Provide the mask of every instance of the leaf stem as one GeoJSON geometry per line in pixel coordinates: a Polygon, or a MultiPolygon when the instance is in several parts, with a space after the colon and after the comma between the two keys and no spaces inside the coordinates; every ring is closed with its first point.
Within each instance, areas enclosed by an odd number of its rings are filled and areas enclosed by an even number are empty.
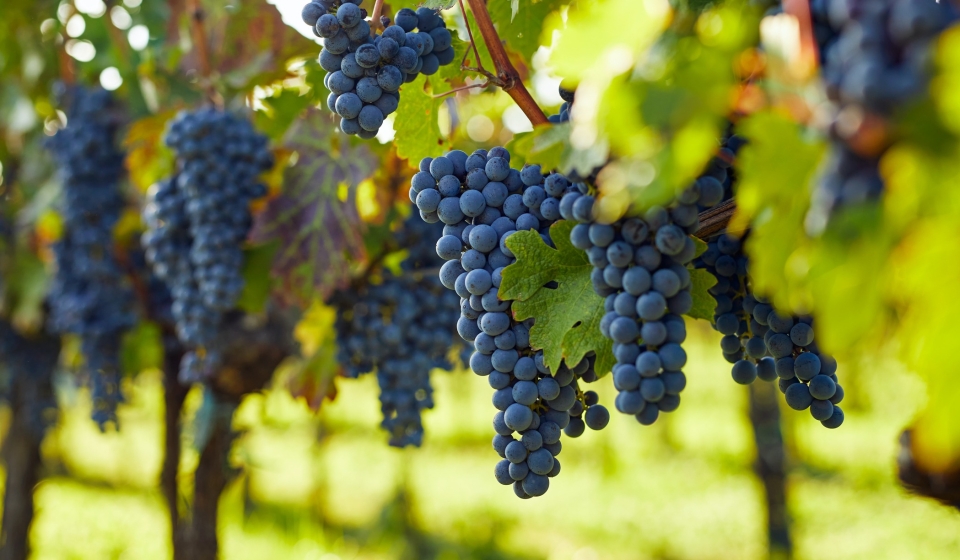
{"type": "Polygon", "coordinates": [[[491,82],[489,80],[482,83],[475,84],[462,86],[453,89],[442,93],[432,95],[433,98],[441,98],[454,93],[471,89],[478,88],[485,88],[489,86],[491,82]]]}
{"type": "MultiPolygon", "coordinates": [[[[509,94],[534,126],[550,123],[547,118],[525,87],[517,71],[510,61],[487,10],[485,0],[466,0],[470,7],[495,66],[498,78],[503,82],[502,89],[509,94]]],[[[469,20],[465,22],[469,31],[469,20]]]]}

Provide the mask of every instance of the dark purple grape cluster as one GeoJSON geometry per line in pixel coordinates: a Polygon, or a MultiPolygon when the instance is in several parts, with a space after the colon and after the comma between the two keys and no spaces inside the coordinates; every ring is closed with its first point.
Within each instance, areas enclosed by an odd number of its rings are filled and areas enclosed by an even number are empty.
{"type": "MultiPolygon", "coordinates": [[[[668,206],[653,206],[642,215],[624,217],[613,223],[599,223],[594,216],[594,196],[574,191],[564,196],[560,206],[564,217],[580,222],[571,232],[571,243],[584,251],[594,268],[592,279],[596,293],[605,298],[606,313],[600,327],[604,336],[613,340],[617,363],[613,372],[615,386],[619,392],[615,405],[621,413],[633,415],[641,424],[648,425],[656,421],[660,413],[677,410],[686,380],[682,370],[687,358],[681,345],[687,335],[682,315],[690,311],[692,304],[690,273],[687,266],[695,256],[696,246],[689,236],[699,228],[699,208],[715,206],[723,198],[723,185],[715,176],[705,175],[684,191],[668,206]]],[[[728,165],[725,160],[715,159],[720,170],[728,165]]]]}
{"type": "Polygon", "coordinates": [[[302,9],[302,20],[312,27],[316,35],[323,38],[323,48],[318,62],[328,72],[323,83],[331,92],[327,100],[327,107],[341,117],[340,127],[343,132],[367,139],[375,137],[386,117],[397,109],[399,104],[399,90],[402,84],[412,82],[420,74],[433,75],[444,65],[450,64],[455,57],[451,34],[441,16],[434,10],[422,7],[415,11],[405,8],[398,11],[393,25],[386,26],[381,33],[372,36],[366,12],[359,7],[362,0],[313,0],[302,9]]]}
{"type": "Polygon", "coordinates": [[[462,338],[475,346],[469,365],[476,374],[487,378],[494,391],[493,402],[496,409],[494,448],[503,459],[496,467],[495,476],[503,485],[512,484],[517,495],[523,499],[544,494],[549,486],[549,478],[558,475],[561,431],[570,437],[579,437],[586,427],[596,430],[606,427],[610,416],[593,391],[581,391],[578,381],[595,382],[594,356],[588,356],[573,367],[562,364],[554,373],[544,364],[542,351],[533,350],[528,342],[532,321],[516,321],[511,312],[511,301],[500,300],[498,293],[503,269],[516,260],[505,240],[518,231],[534,230],[552,247],[549,226],[561,218],[561,197],[582,188],[558,173],[544,173],[538,165],[529,165],[520,170],[510,168],[510,152],[499,146],[488,151],[478,150],[469,156],[458,149],[438,158],[427,158],[420,162],[420,170],[413,178],[409,194],[424,221],[444,224],[442,234],[436,241],[436,254],[447,262],[440,268],[440,281],[460,297],[460,316],[456,327],[462,338]]]}
{"type": "Polygon", "coordinates": [[[102,428],[109,422],[116,422],[115,406],[122,400],[119,383],[120,374],[119,353],[122,334],[135,323],[133,292],[113,253],[113,229],[125,204],[119,186],[124,174],[124,155],[118,146],[118,132],[123,120],[113,95],[104,90],[72,87],[65,91],[67,125],[50,140],[49,147],[58,165],[63,182],[63,202],[64,234],[53,248],[57,268],[48,295],[51,325],[55,332],[77,334],[80,338],[81,348],[89,378],[93,403],[93,418],[102,428]]]}
{"type": "Polygon", "coordinates": [[[759,378],[765,381],[779,380],[779,387],[790,407],[799,410],[809,409],[813,417],[829,428],[838,428],[844,420],[843,410],[838,406],[844,394],[836,376],[837,362],[820,351],[814,339],[813,319],[809,317],[784,315],[774,310],[767,299],[753,293],[749,276],[749,261],[743,250],[743,239],[722,234],[708,244],[708,249],[697,259],[697,266],[706,269],[717,278],[717,284],[710,289],[717,301],[713,326],[722,334],[721,347],[724,358],[732,364],[732,377],[736,383],[747,385],[759,378]]]}
{"type": "Polygon", "coordinates": [[[424,433],[421,417],[422,411],[434,407],[429,373],[435,368],[448,370],[453,367],[448,358],[455,347],[453,326],[458,312],[458,302],[456,296],[443,288],[429,269],[436,268],[436,255],[428,259],[423,256],[439,233],[436,225],[425,225],[419,218],[408,219],[397,235],[399,245],[409,251],[409,257],[400,264],[405,273],[398,277],[386,272],[380,283],[336,292],[330,301],[338,310],[335,326],[338,344],[338,360],[349,378],[376,370],[380,393],[383,429],[390,434],[389,444],[398,447],[421,445],[424,433]]]}
{"type": "Polygon", "coordinates": [[[882,148],[870,147],[857,139],[864,135],[876,134],[877,126],[870,123],[893,117],[899,111],[921,100],[927,91],[931,75],[934,46],[939,35],[958,20],[958,9],[951,3],[928,0],[863,1],[831,0],[816,0],[810,5],[822,57],[822,72],[828,96],[837,106],[830,129],[831,147],[827,168],[815,193],[807,227],[813,232],[821,232],[835,210],[880,199],[884,186],[878,168],[882,148]]]}
{"type": "Polygon", "coordinates": [[[273,159],[266,137],[256,132],[249,120],[209,107],[197,111],[179,114],[170,124],[164,141],[176,151],[178,168],[176,176],[152,186],[143,214],[148,228],[142,239],[147,258],[156,273],[168,286],[173,298],[172,311],[179,339],[190,349],[181,364],[180,379],[185,383],[200,381],[212,375],[221,362],[216,340],[223,313],[233,309],[242,290],[243,245],[252,222],[249,203],[266,194],[266,187],[258,181],[260,175],[272,167],[273,159]]]}

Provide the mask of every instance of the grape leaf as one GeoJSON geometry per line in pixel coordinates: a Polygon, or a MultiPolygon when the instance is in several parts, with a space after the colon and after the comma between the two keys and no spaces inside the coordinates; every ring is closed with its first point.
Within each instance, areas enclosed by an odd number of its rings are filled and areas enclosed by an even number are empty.
{"type": "Polygon", "coordinates": [[[693,299],[693,305],[690,311],[686,315],[693,318],[702,319],[712,322],[717,303],[715,299],[708,291],[713,285],[718,284],[716,278],[705,269],[696,269],[690,271],[691,281],[691,295],[693,299]]]}
{"type": "Polygon", "coordinates": [[[272,95],[261,100],[265,110],[255,112],[254,117],[257,129],[272,139],[280,139],[297,118],[313,102],[312,95],[303,95],[298,90],[290,88],[284,88],[277,91],[272,95]]]}
{"type": "Polygon", "coordinates": [[[315,43],[283,22],[280,13],[275,6],[263,0],[233,0],[229,5],[219,2],[204,1],[204,7],[208,16],[207,25],[213,32],[211,36],[220,39],[211,61],[212,67],[217,69],[229,86],[243,90],[255,85],[270,83],[288,76],[286,61],[296,58],[309,58],[317,56],[318,48],[315,43]]]}
{"type": "Polygon", "coordinates": [[[159,368],[163,366],[163,347],[161,330],[158,325],[148,322],[141,322],[123,335],[120,355],[122,367],[122,371],[132,374],[136,374],[146,369],[153,368],[159,368]]]}
{"type": "Polygon", "coordinates": [[[350,144],[348,137],[337,132],[326,116],[312,109],[290,128],[284,147],[296,153],[298,163],[287,168],[284,175],[283,188],[279,195],[268,202],[264,210],[256,216],[250,239],[256,243],[277,242],[278,249],[273,261],[272,273],[278,278],[279,295],[285,300],[309,302],[317,295],[324,297],[335,289],[346,286],[349,279],[349,261],[364,257],[363,225],[355,205],[355,186],[373,174],[377,162],[366,146],[350,144]]]}
{"type": "Polygon", "coordinates": [[[443,10],[448,9],[454,6],[457,0],[426,0],[422,2],[422,6],[428,8],[436,10],[443,10]]]}
{"type": "Polygon", "coordinates": [[[276,243],[269,243],[249,248],[244,250],[244,263],[242,273],[244,281],[243,289],[237,302],[237,306],[248,313],[254,314],[262,312],[268,300],[271,290],[272,280],[270,274],[270,264],[274,258],[278,247],[276,243]]]}
{"type": "Polygon", "coordinates": [[[590,276],[593,268],[584,252],[573,247],[568,238],[574,224],[569,221],[560,221],[551,226],[550,233],[556,249],[547,246],[536,231],[517,232],[508,239],[507,245],[517,258],[516,262],[504,269],[499,293],[501,298],[515,300],[512,307],[517,320],[536,319],[529,335],[531,346],[543,350],[546,364],[554,371],[558,368],[562,359],[571,364],[579,363],[588,352],[593,351],[597,354],[595,369],[598,375],[604,376],[613,368],[612,342],[601,334],[599,324],[604,314],[604,300],[594,292],[590,276]],[[543,285],[555,280],[558,285],[554,290],[543,285]]]}
{"type": "Polygon", "coordinates": [[[300,344],[301,355],[289,358],[278,370],[277,379],[279,384],[286,387],[294,398],[304,398],[308,406],[314,411],[318,410],[325,400],[333,400],[338,392],[334,381],[341,371],[341,367],[337,360],[336,332],[334,325],[336,310],[315,300],[305,312],[294,330],[294,336],[300,344]]]}
{"type": "Polygon", "coordinates": [[[698,257],[704,253],[708,248],[708,244],[704,241],[696,237],[691,236],[692,241],[694,242],[695,248],[695,257],[698,257]]]}
{"type": "Polygon", "coordinates": [[[173,171],[174,157],[172,151],[163,144],[163,137],[167,122],[175,115],[175,111],[167,111],[140,119],[131,124],[124,140],[123,145],[127,152],[126,163],[130,178],[133,183],[141,192],[145,192],[150,186],[158,181],[171,175],[173,171]]]}
{"type": "Polygon", "coordinates": [[[415,167],[422,158],[434,156],[443,151],[444,140],[441,136],[437,118],[442,99],[432,98],[432,88],[428,88],[426,76],[421,75],[413,82],[402,86],[399,105],[394,123],[396,133],[394,141],[399,155],[415,167]]]}
{"type": "Polygon", "coordinates": [[[519,54],[528,64],[540,46],[541,31],[548,15],[568,3],[564,0],[527,0],[521,5],[515,0],[509,3],[502,1],[490,2],[488,6],[490,16],[493,22],[497,27],[500,38],[505,42],[508,49],[519,54]]]}
{"type": "Polygon", "coordinates": [[[521,166],[528,162],[535,162],[545,169],[559,169],[565,156],[569,151],[567,142],[570,132],[570,127],[568,123],[537,126],[533,131],[516,134],[507,146],[512,156],[512,161],[515,166],[521,166]]]}
{"type": "Polygon", "coordinates": [[[4,287],[7,293],[3,294],[11,305],[9,312],[13,323],[22,330],[35,330],[40,326],[43,320],[43,303],[46,296],[49,279],[48,273],[39,257],[31,251],[22,246],[11,251],[8,247],[8,256],[12,251],[13,257],[11,271],[17,271],[3,280],[8,284],[4,287]]]}

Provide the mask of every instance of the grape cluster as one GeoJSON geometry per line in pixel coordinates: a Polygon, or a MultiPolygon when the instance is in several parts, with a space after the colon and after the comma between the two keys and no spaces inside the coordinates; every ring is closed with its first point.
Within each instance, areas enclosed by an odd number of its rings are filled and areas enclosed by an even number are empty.
{"type": "Polygon", "coordinates": [[[579,379],[590,383],[598,378],[592,366],[596,358],[589,356],[571,368],[563,364],[553,373],[544,362],[542,353],[529,347],[530,320],[517,322],[510,312],[512,302],[499,299],[498,294],[503,269],[516,260],[505,241],[517,231],[536,230],[548,245],[552,245],[548,227],[561,217],[561,196],[586,186],[574,185],[559,173],[544,174],[538,165],[525,166],[522,170],[510,169],[510,152],[499,146],[488,151],[479,149],[470,156],[458,149],[438,158],[424,158],[408,192],[425,223],[444,223],[442,235],[436,242],[436,253],[447,262],[440,268],[440,281],[459,296],[461,315],[456,328],[464,340],[475,343],[469,366],[478,375],[485,376],[495,392],[494,448],[503,459],[494,471],[498,482],[512,485],[520,498],[544,495],[549,486],[549,478],[558,474],[561,430],[571,437],[580,437],[585,428],[602,429],[609,421],[609,412],[599,403],[596,392],[579,390],[579,379]]]}
{"type": "Polygon", "coordinates": [[[724,358],[732,364],[732,377],[736,383],[747,385],[759,378],[765,381],[779,380],[779,387],[790,407],[799,410],[810,409],[811,415],[827,428],[838,428],[844,420],[842,409],[838,406],[844,395],[836,375],[837,364],[834,359],[820,352],[814,340],[813,320],[809,317],[795,317],[778,313],[765,298],[753,293],[750,283],[748,259],[742,249],[742,240],[723,233],[708,244],[708,249],[698,258],[697,265],[711,272],[717,279],[717,284],[710,289],[717,301],[713,326],[723,335],[721,346],[724,358]]]}
{"type": "Polygon", "coordinates": [[[827,169],[815,194],[807,226],[814,232],[825,226],[834,210],[878,199],[883,192],[883,181],[878,170],[880,153],[857,138],[875,133],[877,120],[891,117],[897,111],[920,99],[926,92],[930,76],[934,44],[938,35],[959,19],[957,9],[948,2],[936,2],[932,0],[899,0],[888,2],[848,2],[841,0],[821,0],[810,3],[823,57],[823,76],[829,98],[838,105],[830,131],[832,143],[827,169]]]}
{"type": "Polygon", "coordinates": [[[442,233],[442,224],[425,222],[416,216],[411,216],[404,221],[403,225],[395,234],[395,239],[397,246],[407,251],[406,257],[400,264],[402,270],[415,271],[439,268],[446,262],[437,255],[435,247],[436,240],[442,233]]]}
{"type": "Polygon", "coordinates": [[[64,235],[52,246],[57,268],[48,294],[52,330],[62,333],[73,333],[79,336],[86,369],[89,373],[93,405],[92,418],[103,428],[107,422],[116,422],[115,406],[121,401],[119,353],[122,333],[134,324],[133,294],[113,252],[113,229],[125,204],[118,186],[124,173],[124,155],[117,146],[117,134],[122,122],[114,97],[105,90],[73,87],[66,91],[68,124],[50,140],[49,148],[58,164],[63,181],[63,203],[64,235]]]}
{"type": "Polygon", "coordinates": [[[696,247],[689,235],[699,229],[699,208],[715,206],[724,196],[723,184],[716,174],[726,176],[727,159],[715,158],[713,164],[720,172],[704,175],[683,191],[669,207],[653,206],[641,216],[624,217],[609,225],[594,220],[594,196],[573,192],[564,196],[560,206],[563,217],[579,221],[571,232],[571,244],[586,252],[593,267],[592,280],[596,293],[605,298],[605,313],[600,326],[603,335],[614,341],[614,352],[617,363],[614,369],[614,383],[619,393],[615,403],[621,413],[633,415],[643,425],[653,424],[661,412],[671,412],[677,409],[686,381],[682,369],[688,359],[681,345],[687,336],[682,315],[690,311],[693,301],[690,292],[690,275],[687,265],[694,259],[696,247]]]}
{"type": "Polygon", "coordinates": [[[393,25],[386,26],[382,32],[371,38],[371,29],[366,20],[366,12],[359,7],[361,0],[337,1],[315,0],[305,6],[302,12],[303,21],[312,27],[316,35],[323,38],[323,48],[318,62],[328,72],[323,83],[331,92],[327,100],[327,107],[341,117],[340,127],[343,132],[367,139],[375,137],[385,118],[398,109],[400,85],[414,81],[420,73],[432,76],[441,66],[451,63],[455,57],[451,35],[439,14],[427,8],[420,8],[415,12],[407,7],[398,11],[393,25]]]}
{"type": "Polygon", "coordinates": [[[209,107],[194,112],[179,114],[170,125],[164,141],[177,153],[178,171],[174,177],[154,185],[150,190],[144,216],[148,229],[142,239],[147,258],[158,277],[168,284],[173,298],[172,311],[180,340],[190,348],[181,365],[180,378],[183,383],[198,381],[210,376],[221,363],[222,357],[216,348],[216,338],[223,313],[233,308],[242,290],[243,245],[252,222],[249,206],[251,201],[266,195],[266,187],[258,181],[258,176],[273,166],[273,156],[268,147],[266,138],[256,132],[248,120],[209,107]]]}
{"type": "MultiPolygon", "coordinates": [[[[430,371],[435,368],[452,369],[447,357],[454,345],[453,323],[457,316],[458,304],[456,296],[443,288],[434,276],[416,266],[420,261],[408,258],[400,265],[405,271],[403,277],[385,273],[381,283],[335,292],[330,301],[338,310],[335,326],[338,343],[338,360],[349,378],[376,370],[383,418],[381,425],[390,435],[389,444],[397,447],[420,446],[423,438],[422,411],[433,407],[430,371]]],[[[409,249],[411,255],[424,253],[422,246],[431,247],[438,228],[432,226],[433,234],[423,231],[423,222],[410,219],[398,235],[401,245],[409,249]],[[414,242],[413,246],[405,246],[404,242],[414,242]]],[[[433,265],[436,259],[434,255],[426,264],[433,265]]]]}

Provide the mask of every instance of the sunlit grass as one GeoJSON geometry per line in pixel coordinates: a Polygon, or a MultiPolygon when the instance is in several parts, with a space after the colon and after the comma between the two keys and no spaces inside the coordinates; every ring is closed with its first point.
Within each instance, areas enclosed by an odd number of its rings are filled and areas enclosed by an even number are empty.
{"type": "MultiPolygon", "coordinates": [[[[418,558],[540,558],[552,560],[631,559],[760,559],[767,553],[762,488],[752,473],[753,445],[746,413],[748,392],[729,380],[729,366],[719,360],[714,333],[692,329],[688,386],[680,409],[648,429],[616,413],[606,430],[564,442],[561,473],[543,498],[521,502],[493,479],[490,391],[484,380],[466,372],[434,374],[437,408],[426,415],[426,444],[419,450],[389,449],[380,431],[375,379],[341,380],[339,397],[316,417],[281,392],[250,397],[239,410],[234,425],[242,431],[231,458],[243,472],[221,501],[221,540],[225,559],[300,558],[312,560],[418,558]]],[[[846,424],[840,430],[825,430],[805,414],[784,410],[792,467],[789,499],[797,559],[956,558],[960,545],[960,515],[927,500],[907,495],[896,483],[894,460],[897,436],[924,397],[914,377],[894,371],[883,373],[883,388],[865,381],[868,372],[853,380],[846,424]]],[[[33,534],[37,558],[167,558],[169,554],[167,519],[155,483],[160,461],[161,407],[159,377],[147,374],[129,386],[133,395],[122,413],[122,432],[101,435],[86,418],[84,400],[78,397],[44,447],[49,460],[86,482],[59,477],[46,480],[37,491],[38,517],[33,534]]],[[[613,389],[606,380],[596,384],[602,401],[612,409],[613,389]]]]}

